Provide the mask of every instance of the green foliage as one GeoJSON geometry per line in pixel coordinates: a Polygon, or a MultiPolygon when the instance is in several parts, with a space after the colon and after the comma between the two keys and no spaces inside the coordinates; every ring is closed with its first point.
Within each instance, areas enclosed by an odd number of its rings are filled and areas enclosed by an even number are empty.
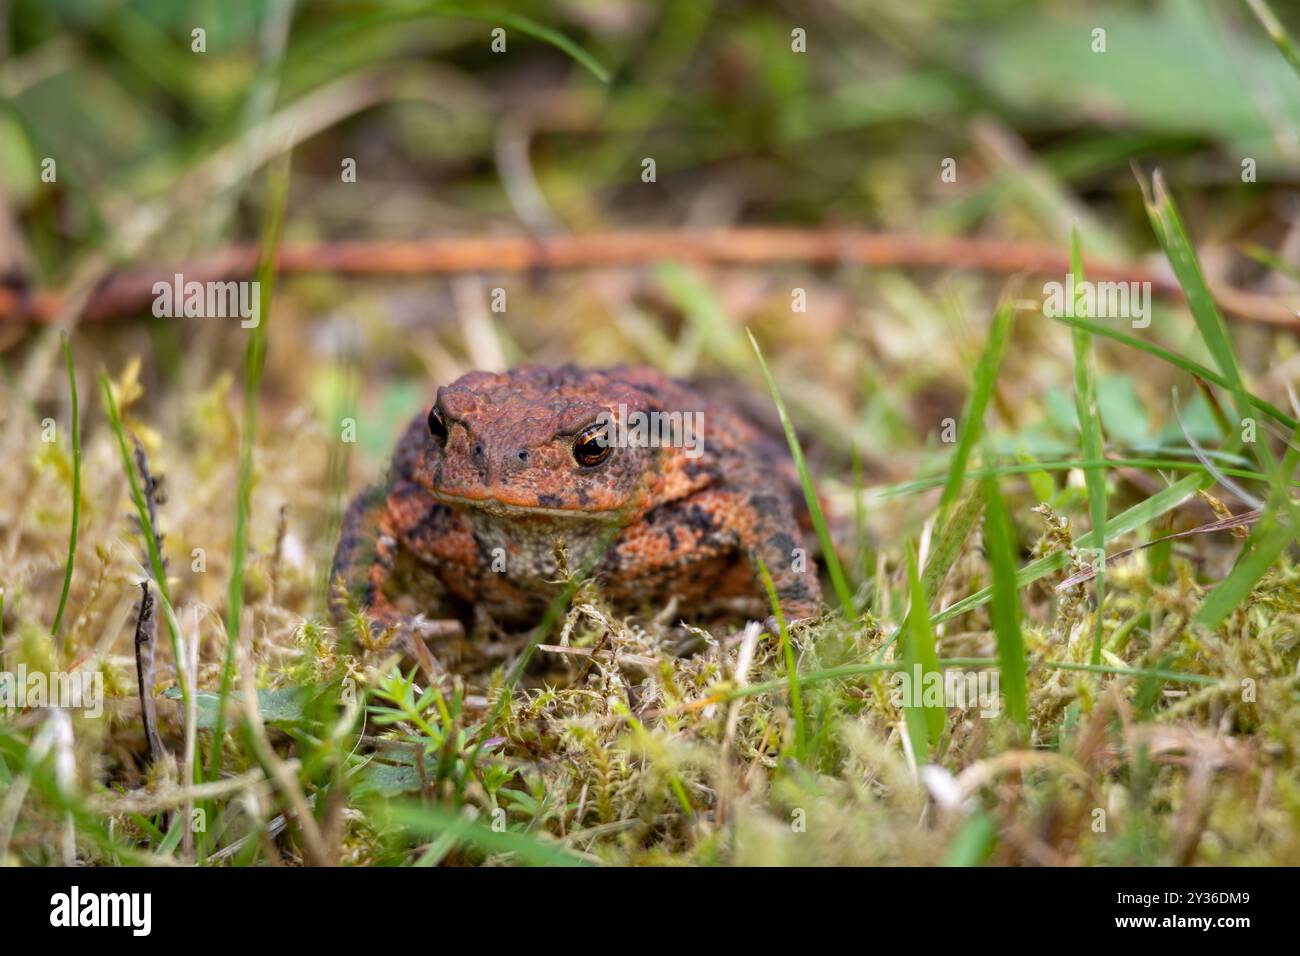
{"type": "Polygon", "coordinates": [[[67,561],[57,609],[51,629],[51,636],[57,638],[69,595],[75,563],[81,500],[81,456],[80,419],[75,368],[69,343],[66,334],[62,342],[69,382],[71,413],[70,431],[72,447],[73,475],[71,494],[71,521],[67,561]]]}

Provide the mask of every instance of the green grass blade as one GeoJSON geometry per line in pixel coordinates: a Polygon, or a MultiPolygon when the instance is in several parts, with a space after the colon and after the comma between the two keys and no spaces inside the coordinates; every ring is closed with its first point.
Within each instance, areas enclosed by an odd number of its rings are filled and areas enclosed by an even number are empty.
{"type": "Polygon", "coordinates": [[[854,612],[853,595],[835,549],[827,524],[798,439],[775,381],[766,363],[760,348],[752,333],[746,331],[780,418],[790,451],[798,472],[805,499],[838,600],[845,614],[852,616],[854,612]]]}
{"type": "Polygon", "coordinates": [[[1244,552],[1233,569],[1207,596],[1198,611],[1195,620],[1212,630],[1246,599],[1260,578],[1266,573],[1294,536],[1292,529],[1284,524],[1270,523],[1266,529],[1262,520],[1254,530],[1245,547],[1244,552]]]}
{"type": "MultiPolygon", "coordinates": [[[[1086,319],[1066,316],[1050,316],[1053,320],[1072,327],[1083,329],[1096,336],[1101,336],[1142,351],[1203,379],[1224,388],[1230,387],[1227,378],[1212,369],[1149,342],[1086,319]]],[[[1295,429],[1300,422],[1270,403],[1248,392],[1247,398],[1251,405],[1289,429],[1295,429]]]]}
{"type": "MultiPolygon", "coordinates": [[[[1268,506],[1252,531],[1230,574],[1216,586],[1206,598],[1198,612],[1196,620],[1207,627],[1216,627],[1240,602],[1244,601],[1257,582],[1297,534],[1300,524],[1276,524],[1276,512],[1282,507],[1296,523],[1296,510],[1289,492],[1289,483],[1285,488],[1280,481],[1275,481],[1268,506]]],[[[1300,426],[1293,433],[1279,469],[1279,476],[1293,476],[1300,458],[1300,426]]]]}
{"type": "Polygon", "coordinates": [[[681,312],[695,334],[695,341],[699,351],[712,355],[726,367],[748,373],[750,366],[744,340],[728,319],[721,302],[700,275],[679,263],[670,261],[656,265],[653,270],[655,280],[681,312]]]}
{"type": "MultiPolygon", "coordinates": [[[[1175,205],[1165,186],[1162,175],[1157,170],[1153,175],[1150,191],[1142,181],[1144,199],[1152,226],[1183,291],[1201,336],[1219,368],[1236,405],[1239,418],[1248,417],[1251,404],[1226,324],[1209,289],[1194,249],[1175,205]]],[[[1252,445],[1263,472],[1276,475],[1275,459],[1267,442],[1261,441],[1252,445]]]]}
{"type": "Polygon", "coordinates": [[[956,448],[950,463],[948,478],[939,505],[940,522],[951,504],[959,495],[971,451],[982,433],[984,415],[995,385],[1014,319],[1014,304],[1004,301],[995,312],[985,348],[974,370],[972,389],[963,412],[956,448]]]}
{"type": "Polygon", "coordinates": [[[1257,262],[1294,280],[1300,281],[1300,269],[1290,265],[1270,250],[1256,243],[1250,242],[1245,242],[1240,245],[1240,250],[1246,255],[1257,262]]]}
{"type": "Polygon", "coordinates": [[[69,379],[71,410],[71,437],[73,453],[73,470],[71,523],[67,558],[60,596],[50,636],[57,637],[65,610],[73,574],[79,526],[81,490],[81,455],[79,405],[75,369],[67,333],[62,336],[62,345],[69,379]]]}
{"type": "MultiPolygon", "coordinates": [[[[1180,504],[1199,489],[1209,487],[1213,482],[1212,478],[1200,474],[1188,476],[1162,490],[1108,521],[1104,542],[1093,529],[1072,541],[1075,548],[1092,548],[1099,547],[1152,521],[1180,504]]],[[[1022,588],[1065,566],[1068,559],[1067,553],[1057,551],[1023,566],[1016,574],[1017,587],[1022,588]]],[[[944,622],[985,604],[993,597],[992,587],[987,587],[951,605],[933,618],[934,623],[944,622]]]]}
{"type": "Polygon", "coordinates": [[[259,294],[258,323],[252,327],[246,351],[239,468],[237,481],[230,579],[226,620],[226,651],[223,663],[216,722],[209,755],[207,772],[209,779],[215,780],[219,771],[225,728],[225,704],[233,681],[236,647],[239,640],[244,592],[244,576],[247,553],[247,534],[253,474],[253,454],[256,443],[257,413],[261,379],[265,364],[267,333],[276,274],[276,264],[288,194],[289,160],[286,156],[268,175],[268,199],[261,232],[261,253],[256,274],[259,294]]]}
{"type": "MultiPolygon", "coordinates": [[[[1213,299],[1176,206],[1157,170],[1153,177],[1150,195],[1143,184],[1144,200],[1154,229],[1175,272],[1202,337],[1228,383],[1239,421],[1249,416],[1251,403],[1226,324],[1213,299]]],[[[1213,590],[1198,613],[1197,620],[1208,626],[1222,620],[1236,603],[1244,598],[1286,545],[1279,543],[1280,531],[1264,529],[1268,519],[1267,515],[1252,532],[1248,544],[1256,549],[1240,559],[1228,577],[1213,590]]],[[[1289,493],[1290,480],[1297,458],[1294,447],[1289,447],[1281,467],[1277,462],[1267,439],[1252,442],[1252,450],[1262,471],[1270,476],[1270,508],[1284,511],[1288,519],[1279,526],[1294,538],[1300,531],[1300,517],[1289,493]]],[[[1229,447],[1234,451],[1241,446],[1241,435],[1233,428],[1229,447]]]]}
{"type": "Polygon", "coordinates": [[[290,50],[291,59],[297,61],[305,59],[322,60],[342,46],[368,42],[364,31],[389,24],[423,19],[456,17],[504,27],[552,46],[564,53],[602,83],[608,84],[611,78],[609,70],[593,55],[563,33],[524,15],[496,7],[481,8],[458,3],[443,3],[436,0],[390,0],[385,4],[374,5],[374,11],[352,16],[325,30],[319,30],[290,50]]]}
{"type": "Polygon", "coordinates": [[[913,700],[904,704],[906,722],[917,763],[927,763],[930,745],[936,745],[941,738],[946,722],[946,712],[943,706],[924,706],[923,696],[928,674],[935,673],[942,677],[935,646],[935,638],[926,595],[919,572],[915,549],[909,545],[908,554],[908,576],[910,603],[907,624],[903,637],[903,656],[913,700]]]}
{"type": "MultiPolygon", "coordinates": [[[[1190,475],[1171,485],[1108,521],[1104,541],[1092,530],[1073,540],[1072,544],[1076,549],[1100,547],[1146,524],[1175,507],[1199,489],[1210,487],[1214,482],[1213,477],[1203,470],[1200,474],[1190,475]]],[[[1022,567],[1016,574],[1017,587],[1022,588],[1064,567],[1068,560],[1067,553],[1057,551],[1047,555],[1022,567]]],[[[941,623],[981,606],[992,598],[993,590],[991,585],[962,599],[932,617],[934,623],[941,623]]],[[[875,658],[879,662],[898,638],[906,625],[905,623],[877,650],[875,658]]]]}
{"type": "Polygon", "coordinates": [[[1011,523],[995,479],[987,478],[984,482],[984,490],[986,517],[984,531],[985,547],[991,567],[992,581],[992,620],[996,637],[1001,675],[1001,686],[1010,718],[1028,734],[1027,660],[1020,625],[1020,609],[1011,523]]]}
{"type": "Polygon", "coordinates": [[[591,54],[565,35],[554,29],[522,15],[499,9],[480,10],[452,5],[433,4],[433,11],[504,26],[551,45],[562,51],[589,72],[602,83],[608,84],[611,78],[608,70],[591,54]]]}
{"type": "Polygon", "coordinates": [[[923,573],[923,581],[926,595],[937,595],[942,584],[961,550],[963,544],[978,520],[984,506],[983,498],[977,494],[972,494],[961,500],[953,513],[948,516],[941,527],[937,543],[932,550],[923,573]]]}
{"type": "MultiPolygon", "coordinates": [[[[182,660],[179,637],[180,629],[172,609],[164,564],[158,545],[158,536],[151,519],[148,506],[127,439],[125,429],[109,377],[101,371],[100,376],[101,391],[111,430],[117,438],[119,450],[131,497],[136,509],[152,575],[164,610],[174,660],[178,663],[182,660]]],[[[188,713],[189,697],[185,681],[180,681],[183,705],[188,713]]]]}
{"type": "Polygon", "coordinates": [[[1272,41],[1296,73],[1300,77],[1300,50],[1266,2],[1266,0],[1246,0],[1252,11],[1265,29],[1272,41]]]}
{"type": "MultiPolygon", "coordinates": [[[[1225,678],[1211,675],[1189,673],[1160,668],[1133,668],[1120,665],[1095,665],[1073,662],[1048,660],[1039,662],[1035,665],[1054,670],[1076,671],[1139,678],[1155,678],[1166,681],[1209,686],[1221,683],[1225,678]]],[[[823,683],[849,679],[883,673],[895,673],[905,670],[906,665],[896,661],[841,665],[800,674],[799,683],[805,688],[823,683]]],[[[788,678],[783,677],[738,687],[729,687],[725,690],[691,702],[692,707],[728,702],[736,699],[786,691],[789,683],[788,678]]],[[[991,658],[941,658],[938,663],[941,668],[971,667],[978,668],[998,666],[999,660],[991,658]]]]}
{"type": "Polygon", "coordinates": [[[1189,683],[1205,686],[1211,686],[1221,683],[1224,679],[1212,675],[1194,674],[1159,668],[1133,668],[1121,666],[1096,665],[1064,661],[1044,661],[1043,666],[1051,669],[1105,674],[1143,679],[1155,679],[1176,682],[1189,683]]]}
{"type": "Polygon", "coordinates": [[[511,853],[523,864],[539,866],[584,866],[587,862],[565,847],[541,839],[529,833],[512,830],[499,831],[466,818],[449,808],[433,805],[403,802],[390,804],[376,804],[371,811],[374,817],[397,825],[407,832],[427,837],[451,836],[459,843],[473,846],[485,853],[511,853]]]}
{"type": "Polygon", "coordinates": [[[948,867],[966,867],[979,866],[985,863],[996,847],[998,832],[997,822],[988,814],[981,811],[973,814],[964,821],[954,836],[945,853],[942,865],[948,867]]]}
{"type": "Polygon", "coordinates": [[[761,558],[756,558],[759,569],[778,627],[781,654],[789,681],[791,709],[795,730],[795,752],[797,761],[801,764],[806,763],[806,731],[801,692],[796,661],[787,626],[774,583],[768,570],[761,558]]]}
{"type": "Polygon", "coordinates": [[[863,489],[863,478],[862,459],[858,445],[855,440],[851,446],[851,463],[852,485],[854,492],[853,510],[854,514],[855,546],[855,563],[854,570],[860,582],[870,579],[872,563],[869,545],[869,534],[866,517],[863,489]]]}
{"type": "MultiPolygon", "coordinates": [[[[1099,413],[1097,409],[1096,378],[1093,367],[1091,335],[1086,331],[1075,326],[1072,330],[1074,357],[1075,400],[1084,458],[1093,461],[1104,459],[1105,453],[1099,413]]],[[[1091,521],[1099,539],[1104,541],[1107,510],[1106,474],[1102,468],[1088,468],[1084,473],[1091,521]]],[[[1103,631],[1104,560],[1096,575],[1096,608],[1091,663],[1100,663],[1103,631]]],[[[1075,285],[1080,296],[1085,288],[1085,279],[1077,229],[1071,235],[1071,268],[1075,275],[1075,285]]]]}
{"type": "MultiPolygon", "coordinates": [[[[1185,471],[1208,475],[1208,470],[1200,461],[1175,459],[1115,457],[1097,460],[1073,459],[1045,461],[1018,462],[974,469],[966,472],[966,480],[981,480],[987,477],[999,478],[1043,472],[1075,471],[1090,468],[1128,468],[1161,471],[1185,471]]],[[[883,487],[875,493],[882,498],[913,494],[943,485],[947,479],[946,473],[912,480],[883,487]]],[[[1225,475],[1263,481],[1268,481],[1267,476],[1253,470],[1221,465],[1216,469],[1225,475]]]]}

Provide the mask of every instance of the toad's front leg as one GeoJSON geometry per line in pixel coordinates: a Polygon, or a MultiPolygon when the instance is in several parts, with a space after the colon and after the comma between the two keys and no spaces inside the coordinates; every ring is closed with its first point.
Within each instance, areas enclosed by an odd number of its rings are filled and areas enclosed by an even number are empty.
{"type": "Polygon", "coordinates": [[[339,540],[333,560],[329,598],[330,613],[337,623],[342,623],[355,610],[360,610],[378,627],[391,627],[400,623],[400,614],[384,593],[397,557],[397,537],[393,534],[387,512],[390,484],[368,486],[352,500],[343,517],[339,540]]]}
{"type": "Polygon", "coordinates": [[[399,480],[365,489],[353,499],[344,516],[331,574],[330,612],[337,623],[345,622],[355,610],[364,614],[371,638],[395,631],[427,672],[439,670],[425,643],[431,638],[464,637],[461,621],[445,616],[448,611],[440,587],[417,597],[400,575],[401,564],[428,564],[440,548],[460,546],[442,519],[444,510],[413,482],[399,480]]]}

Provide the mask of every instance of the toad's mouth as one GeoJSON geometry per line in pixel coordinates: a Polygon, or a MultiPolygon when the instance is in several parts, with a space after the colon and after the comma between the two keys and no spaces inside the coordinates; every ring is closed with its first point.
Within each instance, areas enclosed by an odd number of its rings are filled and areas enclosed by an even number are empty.
{"type": "Polygon", "coordinates": [[[573,521],[616,522],[624,515],[623,509],[605,509],[592,507],[555,505],[507,500],[491,495],[481,494],[469,495],[439,490],[433,490],[438,501],[458,510],[469,508],[502,517],[519,518],[559,519],[573,521]]]}

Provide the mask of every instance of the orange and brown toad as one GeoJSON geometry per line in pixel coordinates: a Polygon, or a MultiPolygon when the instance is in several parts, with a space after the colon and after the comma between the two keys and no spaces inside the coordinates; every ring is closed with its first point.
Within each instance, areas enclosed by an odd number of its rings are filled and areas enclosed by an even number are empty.
{"type": "Polygon", "coordinates": [[[589,566],[605,597],[622,611],[659,610],[674,597],[682,614],[720,599],[752,596],[759,609],[767,606],[756,560],[766,564],[787,619],[814,618],[821,610],[816,564],[805,555],[800,518],[807,520],[797,478],[783,446],[731,408],[651,368],[586,369],[522,366],[505,373],[472,372],[439,389],[433,406],[410,423],[396,448],[387,482],[359,493],[345,515],[333,566],[335,617],[343,617],[350,600],[380,626],[402,625],[415,617],[468,620],[484,612],[499,626],[533,626],[562,588],[564,554],[569,569],[589,566]],[[402,566],[418,568],[426,585],[415,590],[402,566]]]}

